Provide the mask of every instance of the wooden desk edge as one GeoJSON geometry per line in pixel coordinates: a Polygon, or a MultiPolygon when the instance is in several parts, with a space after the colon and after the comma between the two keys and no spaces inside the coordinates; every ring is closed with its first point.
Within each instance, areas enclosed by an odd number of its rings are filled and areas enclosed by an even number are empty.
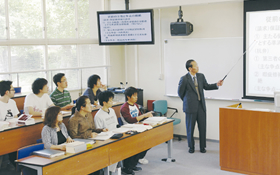
{"type": "MultiPolygon", "coordinates": [[[[68,159],[75,156],[88,152],[98,148],[106,146],[112,143],[117,142],[124,139],[134,136],[135,135],[130,135],[128,134],[123,137],[119,139],[112,139],[104,140],[108,142],[103,144],[87,150],[73,154],[70,155],[62,158],[49,163],[43,165],[39,164],[30,163],[22,162],[23,161],[29,158],[36,157],[38,157],[51,160],[53,158],[47,158],[39,156],[36,156],[34,155],[20,159],[16,160],[16,163],[18,163],[22,164],[38,166],[43,167],[48,166],[55,163],[62,161],[66,159],[68,159]]],[[[165,122],[152,128],[151,130],[158,127],[168,124],[174,121],[168,121],[166,122],[165,122]]],[[[145,131],[137,134],[140,134],[148,131],[150,130],[147,130],[145,131]]]]}

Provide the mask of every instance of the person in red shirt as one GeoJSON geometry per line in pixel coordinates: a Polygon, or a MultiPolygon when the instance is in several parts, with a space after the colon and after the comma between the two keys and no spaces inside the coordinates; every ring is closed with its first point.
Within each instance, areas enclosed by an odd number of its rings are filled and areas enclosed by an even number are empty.
{"type": "MultiPolygon", "coordinates": [[[[136,104],[138,97],[138,91],[135,87],[130,87],[125,90],[125,95],[127,98],[127,102],[123,104],[120,111],[121,115],[121,118],[124,124],[130,123],[136,123],[146,118],[151,117],[153,116],[151,111],[150,112],[143,114],[141,113],[137,104],[136,104]]],[[[136,167],[137,163],[146,164],[148,163],[148,160],[144,158],[147,152],[147,150],[142,152],[124,160],[124,167],[123,172],[129,172],[126,174],[134,174],[133,170],[134,171],[138,171],[141,170],[141,167],[136,167]]]]}

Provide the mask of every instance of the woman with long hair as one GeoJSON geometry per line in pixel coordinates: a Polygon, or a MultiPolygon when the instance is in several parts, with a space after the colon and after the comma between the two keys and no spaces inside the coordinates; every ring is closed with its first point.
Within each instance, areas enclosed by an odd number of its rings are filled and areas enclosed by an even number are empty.
{"type": "Polygon", "coordinates": [[[61,108],[58,106],[52,106],[48,108],[47,109],[45,113],[44,123],[45,125],[42,130],[41,134],[43,143],[45,148],[49,149],[66,150],[66,146],[64,145],[59,145],[66,142],[68,142],[66,143],[73,142],[72,138],[68,135],[67,129],[63,122],[63,117],[61,113],[61,108]]]}

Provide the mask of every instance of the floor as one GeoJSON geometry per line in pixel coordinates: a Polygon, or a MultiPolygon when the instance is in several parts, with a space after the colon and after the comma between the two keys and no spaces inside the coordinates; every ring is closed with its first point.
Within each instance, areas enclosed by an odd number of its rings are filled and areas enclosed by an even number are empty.
{"type": "Polygon", "coordinates": [[[216,141],[207,141],[207,149],[206,147],[207,152],[203,154],[199,150],[199,141],[195,140],[197,148],[193,154],[188,153],[188,149],[187,142],[186,138],[182,138],[181,142],[175,139],[174,138],[173,144],[172,157],[177,161],[169,163],[161,161],[161,158],[167,157],[167,144],[165,143],[159,145],[155,147],[148,151],[148,152],[145,158],[149,160],[149,164],[145,165],[139,165],[142,167],[142,171],[135,174],[139,175],[198,175],[233,175],[238,173],[229,172],[220,170],[219,161],[219,143],[216,141]]]}

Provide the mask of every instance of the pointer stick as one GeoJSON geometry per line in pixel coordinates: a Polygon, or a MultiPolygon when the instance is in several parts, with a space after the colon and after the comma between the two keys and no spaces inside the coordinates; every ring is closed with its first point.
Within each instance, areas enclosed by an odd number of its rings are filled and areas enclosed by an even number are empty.
{"type": "MultiPolygon", "coordinates": [[[[249,50],[250,50],[250,48],[256,41],[255,39],[253,43],[251,43],[251,45],[249,47],[246,51],[245,50],[241,56],[234,65],[225,76],[222,80],[223,82],[224,80],[231,71],[237,64],[241,58],[245,55],[248,49],[249,50]]],[[[253,47],[252,46],[252,48],[253,48],[253,47]]]]}

